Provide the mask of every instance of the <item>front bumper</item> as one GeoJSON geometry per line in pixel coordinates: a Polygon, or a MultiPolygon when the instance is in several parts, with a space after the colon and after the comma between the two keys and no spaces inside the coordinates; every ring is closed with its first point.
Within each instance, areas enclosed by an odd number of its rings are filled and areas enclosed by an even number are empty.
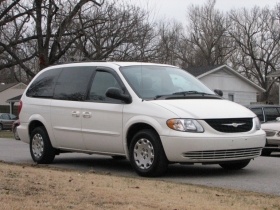
{"type": "Polygon", "coordinates": [[[190,163],[220,163],[230,161],[235,161],[247,159],[252,159],[256,157],[260,156],[261,151],[265,144],[265,133],[262,131],[258,131],[254,134],[250,134],[241,136],[239,135],[218,135],[209,137],[205,137],[205,133],[199,134],[191,134],[187,137],[179,136],[161,136],[163,147],[168,160],[171,162],[190,163]]]}

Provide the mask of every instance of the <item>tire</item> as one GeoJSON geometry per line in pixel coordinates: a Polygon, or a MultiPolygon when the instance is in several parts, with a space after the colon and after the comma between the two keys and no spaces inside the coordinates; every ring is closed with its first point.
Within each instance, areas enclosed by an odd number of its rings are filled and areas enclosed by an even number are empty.
{"type": "Polygon", "coordinates": [[[17,129],[18,125],[15,125],[13,131],[14,138],[17,140],[20,140],[20,138],[18,134],[17,129]]]}
{"type": "Polygon", "coordinates": [[[47,164],[51,163],[54,159],[55,155],[55,150],[52,146],[47,133],[46,129],[43,127],[36,127],[32,132],[30,142],[30,151],[33,161],[39,164],[47,164]]]}
{"type": "Polygon", "coordinates": [[[263,149],[261,153],[261,156],[270,156],[271,155],[271,151],[264,149],[263,149]]]}
{"type": "Polygon", "coordinates": [[[250,160],[245,160],[236,162],[232,162],[219,164],[221,167],[227,170],[239,170],[247,166],[251,160],[249,159],[250,160]]]}
{"type": "Polygon", "coordinates": [[[4,130],[3,129],[3,125],[1,123],[0,125],[0,131],[4,130]]]}
{"type": "Polygon", "coordinates": [[[150,129],[144,129],[135,134],[130,145],[129,152],[129,156],[131,164],[134,169],[138,175],[145,177],[154,177],[162,175],[166,172],[168,165],[168,161],[165,154],[164,150],[159,137],[157,133],[150,129]]]}

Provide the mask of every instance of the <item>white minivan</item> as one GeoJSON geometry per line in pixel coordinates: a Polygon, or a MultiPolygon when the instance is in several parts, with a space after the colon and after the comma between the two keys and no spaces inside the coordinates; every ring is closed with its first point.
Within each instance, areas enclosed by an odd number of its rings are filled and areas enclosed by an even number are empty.
{"type": "Polygon", "coordinates": [[[169,163],[188,163],[217,164],[226,169],[241,169],[248,165],[249,161],[259,156],[265,144],[265,133],[260,128],[260,121],[253,112],[242,106],[222,98],[185,71],[177,67],[166,65],[147,63],[125,62],[80,62],[51,66],[38,73],[26,89],[21,99],[20,108],[20,124],[18,131],[21,140],[29,144],[32,158],[36,163],[42,164],[51,163],[56,155],[65,152],[77,152],[107,155],[117,159],[126,158],[130,160],[132,166],[140,176],[159,176],[165,172],[169,163]]]}

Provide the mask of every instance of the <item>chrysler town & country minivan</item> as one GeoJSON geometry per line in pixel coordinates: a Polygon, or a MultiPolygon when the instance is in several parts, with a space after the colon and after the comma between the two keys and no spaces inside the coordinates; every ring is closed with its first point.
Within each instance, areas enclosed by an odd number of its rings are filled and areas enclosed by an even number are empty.
{"type": "Polygon", "coordinates": [[[226,169],[241,169],[248,165],[249,161],[259,156],[265,143],[265,133],[260,128],[260,122],[254,113],[242,106],[222,98],[185,71],[177,67],[158,64],[130,62],[84,62],[55,65],[47,68],[38,73],[26,89],[21,99],[20,124],[18,131],[21,140],[29,144],[32,158],[36,163],[42,164],[51,163],[57,155],[63,152],[79,152],[91,154],[98,154],[129,159],[133,168],[140,176],[158,176],[163,174],[167,169],[169,163],[188,163],[217,164],[226,169]]]}

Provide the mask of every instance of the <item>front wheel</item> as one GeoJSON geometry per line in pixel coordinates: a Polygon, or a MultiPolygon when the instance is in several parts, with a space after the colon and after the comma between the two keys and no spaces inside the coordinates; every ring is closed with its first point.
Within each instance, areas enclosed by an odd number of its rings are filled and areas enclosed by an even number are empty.
{"type": "Polygon", "coordinates": [[[34,129],[31,135],[30,146],[30,151],[33,161],[39,164],[47,164],[52,162],[55,156],[55,149],[53,148],[49,139],[49,137],[45,128],[43,127],[38,127],[34,129]]]}
{"type": "Polygon", "coordinates": [[[229,170],[237,170],[241,169],[245,167],[249,164],[250,160],[251,159],[247,160],[246,160],[234,162],[225,163],[219,164],[222,168],[229,170]]]}
{"type": "Polygon", "coordinates": [[[165,154],[164,150],[159,137],[157,133],[150,129],[144,129],[135,134],[130,145],[129,152],[130,161],[132,166],[135,170],[140,176],[149,177],[153,177],[162,175],[167,169],[168,165],[168,161],[165,154]]]}

